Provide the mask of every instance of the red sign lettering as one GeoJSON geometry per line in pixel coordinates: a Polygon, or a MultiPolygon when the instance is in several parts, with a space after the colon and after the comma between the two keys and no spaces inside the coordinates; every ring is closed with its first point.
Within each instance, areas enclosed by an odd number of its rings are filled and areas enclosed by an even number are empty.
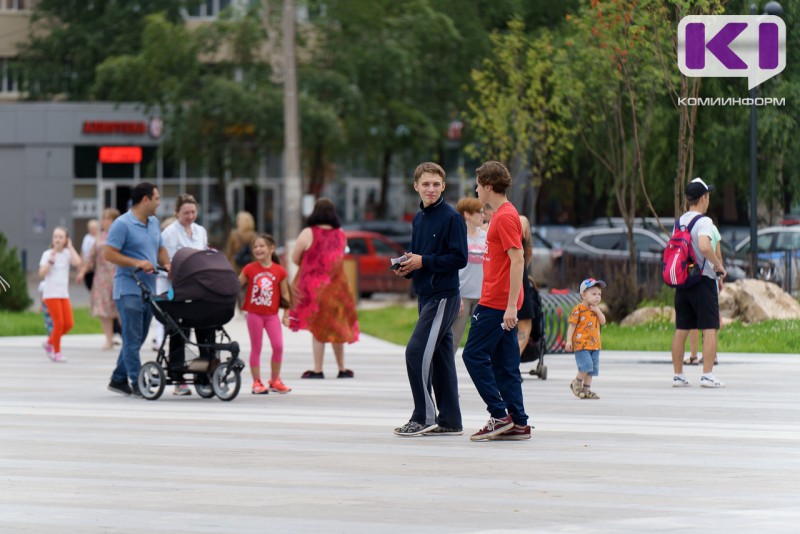
{"type": "Polygon", "coordinates": [[[83,134],[92,135],[143,135],[147,133],[147,124],[143,121],[84,121],[82,131],[83,134]]]}

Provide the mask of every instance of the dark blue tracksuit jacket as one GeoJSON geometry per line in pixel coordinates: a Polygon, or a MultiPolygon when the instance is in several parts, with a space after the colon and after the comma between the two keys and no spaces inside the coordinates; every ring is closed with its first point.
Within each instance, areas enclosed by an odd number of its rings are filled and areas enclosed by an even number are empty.
{"type": "Polygon", "coordinates": [[[466,225],[462,216],[453,208],[447,204],[441,196],[438,201],[427,207],[420,206],[421,210],[417,213],[412,222],[413,230],[410,252],[421,255],[423,268],[412,272],[409,276],[413,281],[414,289],[421,303],[434,299],[446,298],[458,294],[460,284],[458,271],[467,265],[467,248],[466,225]]]}
{"type": "Polygon", "coordinates": [[[458,270],[467,265],[467,248],[466,227],[463,217],[441,198],[429,207],[423,207],[413,220],[413,233],[409,251],[422,256],[422,268],[409,274],[419,299],[418,308],[419,318],[406,348],[406,364],[414,405],[411,420],[426,426],[435,424],[448,429],[461,430],[462,422],[459,403],[452,331],[452,324],[458,313],[460,302],[458,270]],[[431,389],[437,399],[434,404],[431,389]]]}

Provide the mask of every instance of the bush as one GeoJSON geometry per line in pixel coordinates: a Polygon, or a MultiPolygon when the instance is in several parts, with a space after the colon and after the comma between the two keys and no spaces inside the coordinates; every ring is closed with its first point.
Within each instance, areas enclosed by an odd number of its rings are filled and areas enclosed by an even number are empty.
{"type": "Polygon", "coordinates": [[[0,276],[5,282],[0,281],[0,309],[4,310],[21,311],[28,309],[32,302],[28,294],[26,277],[18,257],[18,252],[16,247],[8,249],[8,241],[4,234],[0,231],[0,276]]]}

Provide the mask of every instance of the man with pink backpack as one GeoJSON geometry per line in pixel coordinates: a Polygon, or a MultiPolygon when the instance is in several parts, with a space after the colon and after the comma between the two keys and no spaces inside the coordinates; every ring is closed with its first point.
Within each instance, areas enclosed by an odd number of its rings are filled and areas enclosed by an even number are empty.
{"type": "Polygon", "coordinates": [[[683,372],[683,361],[686,340],[691,329],[703,330],[703,373],[699,386],[710,388],[722,388],[725,384],[714,377],[713,370],[717,349],[717,332],[720,326],[718,293],[726,273],[722,261],[717,255],[711,243],[713,232],[713,222],[706,214],[710,201],[710,192],[714,189],[698,177],[692,180],[684,189],[689,209],[676,221],[673,234],[664,256],[664,279],[667,284],[676,288],[674,303],[676,314],[676,328],[672,345],[672,357],[674,369],[673,387],[685,387],[690,385],[683,372]],[[682,246],[682,241],[690,241],[690,247],[682,246]]]}

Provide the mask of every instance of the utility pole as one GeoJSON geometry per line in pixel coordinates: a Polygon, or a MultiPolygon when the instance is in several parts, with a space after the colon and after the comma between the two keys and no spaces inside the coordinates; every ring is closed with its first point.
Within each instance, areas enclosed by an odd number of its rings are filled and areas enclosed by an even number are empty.
{"type": "Polygon", "coordinates": [[[283,241],[287,244],[287,253],[291,253],[288,244],[296,239],[300,231],[301,198],[302,192],[300,161],[300,141],[296,65],[295,50],[295,0],[283,0],[283,21],[284,88],[284,145],[284,212],[285,222],[284,227],[285,233],[283,241]]]}

